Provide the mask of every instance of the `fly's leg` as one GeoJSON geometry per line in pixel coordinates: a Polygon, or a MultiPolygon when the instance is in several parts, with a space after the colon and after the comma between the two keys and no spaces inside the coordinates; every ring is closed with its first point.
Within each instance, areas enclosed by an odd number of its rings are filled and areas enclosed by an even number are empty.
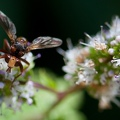
{"type": "Polygon", "coordinates": [[[30,63],[24,59],[22,58],[20,58],[21,61],[27,64],[27,66],[28,67],[24,68],[24,71],[29,67],[30,63]]]}
{"type": "MultiPolygon", "coordinates": [[[[9,60],[9,56],[8,58],[7,54],[3,54],[5,55],[0,55],[0,59],[3,58],[7,61],[9,60]]],[[[9,73],[11,72],[11,67],[7,67],[9,68],[5,71],[9,73]]],[[[2,64],[1,62],[0,64],[2,64]]]]}
{"type": "Polygon", "coordinates": [[[10,45],[6,39],[4,39],[3,49],[7,51],[9,53],[10,53],[10,49],[11,49],[10,45]]]}
{"type": "Polygon", "coordinates": [[[17,67],[17,65],[20,69],[20,74],[17,75],[12,82],[13,84],[15,80],[21,75],[22,75],[23,71],[24,73],[25,71],[29,66],[30,65],[29,62],[28,63],[25,59],[19,58],[21,59],[18,59],[15,66],[17,67]],[[23,66],[21,62],[21,61],[27,64],[28,66],[25,68],[23,68],[23,66]]]}
{"type": "Polygon", "coordinates": [[[20,74],[19,74],[13,79],[12,83],[14,83],[17,78],[21,75],[22,75],[23,71],[24,71],[23,66],[20,61],[17,61],[16,66],[19,66],[20,70],[20,74]]]}

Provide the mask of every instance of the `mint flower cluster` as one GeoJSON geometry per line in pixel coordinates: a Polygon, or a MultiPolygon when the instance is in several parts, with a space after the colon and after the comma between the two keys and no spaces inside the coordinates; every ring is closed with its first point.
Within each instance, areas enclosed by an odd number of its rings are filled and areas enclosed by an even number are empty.
{"type": "MultiPolygon", "coordinates": [[[[31,80],[30,71],[34,66],[34,59],[35,59],[40,56],[34,57],[32,53],[30,52],[26,54],[22,57],[27,60],[30,64],[29,68],[20,76],[19,80],[17,79],[13,84],[12,82],[15,76],[19,74],[20,71],[19,68],[16,67],[11,70],[11,73],[6,72],[7,68],[8,68],[7,64],[4,59],[0,59],[0,104],[1,106],[4,102],[6,105],[6,106],[14,110],[19,110],[21,107],[23,103],[28,103],[30,105],[34,102],[33,99],[36,90],[35,90],[33,82],[31,80]]],[[[26,64],[22,63],[24,68],[25,66],[26,68],[26,64]]]]}
{"type": "MultiPolygon", "coordinates": [[[[66,51],[59,49],[58,52],[62,54],[64,58],[65,62],[65,64],[63,67],[63,71],[67,72],[65,73],[65,79],[73,81],[77,85],[85,84],[84,85],[87,89],[88,93],[92,95],[95,98],[99,99],[99,108],[104,109],[110,108],[111,106],[111,101],[120,107],[120,103],[117,98],[118,97],[120,96],[120,75],[119,77],[120,71],[120,66],[119,68],[120,62],[120,17],[116,17],[112,20],[112,24],[106,23],[107,28],[108,27],[107,31],[102,25],[101,27],[101,31],[96,34],[97,35],[91,36],[86,33],[85,34],[87,38],[86,40],[87,42],[85,43],[80,41],[79,45],[72,47],[68,47],[70,48],[66,51]]],[[[69,40],[68,45],[68,46],[72,46],[69,40]]]]}

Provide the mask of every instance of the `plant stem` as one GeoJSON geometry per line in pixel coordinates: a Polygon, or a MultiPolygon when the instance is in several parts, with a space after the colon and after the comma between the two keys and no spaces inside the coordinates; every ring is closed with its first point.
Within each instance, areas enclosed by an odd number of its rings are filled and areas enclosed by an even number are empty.
{"type": "Polygon", "coordinates": [[[54,93],[57,94],[58,92],[53,89],[43,85],[39,83],[37,83],[32,81],[34,85],[35,88],[37,88],[49,91],[54,93]]]}
{"type": "Polygon", "coordinates": [[[57,100],[45,113],[41,116],[40,115],[39,120],[43,120],[47,117],[45,116],[49,116],[48,115],[52,109],[54,109],[59,103],[60,105],[60,102],[70,94],[76,91],[81,90],[85,88],[85,84],[83,83],[79,84],[81,85],[76,85],[70,88],[66,91],[61,92],[57,92],[53,90],[52,89],[42,85],[38,85],[40,86],[38,87],[46,90],[50,90],[50,91],[55,93],[56,94],[58,99],[57,100]]]}

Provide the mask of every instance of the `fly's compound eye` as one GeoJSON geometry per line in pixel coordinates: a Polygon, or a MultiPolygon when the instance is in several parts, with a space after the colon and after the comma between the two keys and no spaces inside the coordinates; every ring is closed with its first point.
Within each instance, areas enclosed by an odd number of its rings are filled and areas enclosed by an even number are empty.
{"type": "Polygon", "coordinates": [[[22,37],[18,37],[20,38],[17,38],[16,42],[20,43],[22,45],[26,46],[27,45],[27,41],[26,38],[22,37]]]}

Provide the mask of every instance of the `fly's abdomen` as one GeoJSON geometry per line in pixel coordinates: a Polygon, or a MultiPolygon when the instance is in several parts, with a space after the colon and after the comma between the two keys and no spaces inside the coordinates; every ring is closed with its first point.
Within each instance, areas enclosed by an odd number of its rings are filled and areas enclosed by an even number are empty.
{"type": "Polygon", "coordinates": [[[15,65],[16,61],[16,57],[15,56],[11,56],[8,63],[8,67],[13,68],[15,65]]]}

